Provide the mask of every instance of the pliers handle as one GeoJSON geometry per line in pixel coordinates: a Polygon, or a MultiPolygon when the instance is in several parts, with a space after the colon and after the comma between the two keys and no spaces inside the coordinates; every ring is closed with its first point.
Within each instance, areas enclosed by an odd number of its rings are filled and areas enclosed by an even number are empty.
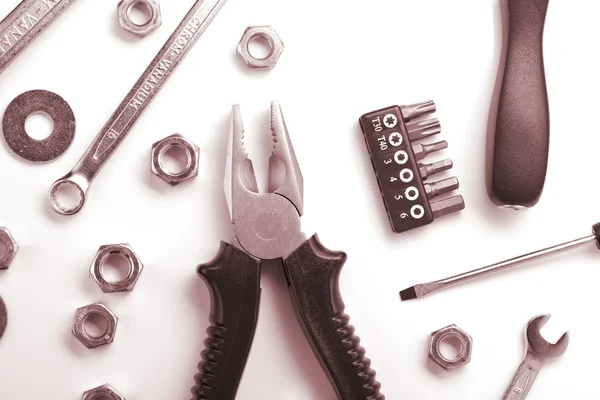
{"type": "MultiPolygon", "coordinates": [[[[323,246],[315,234],[282,261],[295,308],[308,340],[332,384],[339,400],[384,400],[369,359],[365,357],[365,351],[349,322],[339,288],[339,275],[347,257],[345,253],[331,251],[323,246]]],[[[198,273],[209,286],[212,302],[210,317],[211,326],[206,330],[209,336],[205,341],[205,347],[192,391],[194,400],[234,400],[241,380],[256,328],[260,298],[260,260],[227,243],[222,242],[219,252],[211,262],[198,267],[198,273]]]]}

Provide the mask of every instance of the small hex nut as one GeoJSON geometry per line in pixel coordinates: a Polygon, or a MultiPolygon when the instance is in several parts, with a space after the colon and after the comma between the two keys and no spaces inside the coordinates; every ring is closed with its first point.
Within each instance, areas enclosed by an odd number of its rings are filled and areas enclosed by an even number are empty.
{"type": "Polygon", "coordinates": [[[104,245],[100,247],[91,266],[90,271],[94,279],[104,293],[111,293],[129,291],[133,290],[141,274],[144,267],[140,259],[129,244],[116,244],[112,245],[104,245]],[[103,268],[106,261],[111,255],[117,255],[121,256],[127,260],[129,264],[129,270],[127,276],[121,281],[114,282],[107,279],[103,272],[103,268]]]}
{"type": "Polygon", "coordinates": [[[237,50],[238,53],[250,69],[271,69],[275,67],[284,48],[284,44],[272,26],[253,26],[246,29],[238,45],[237,50]],[[270,47],[270,53],[264,58],[256,58],[251,55],[249,48],[250,42],[257,38],[261,38],[267,41],[270,47]]]}
{"type": "Polygon", "coordinates": [[[199,167],[200,149],[193,143],[181,135],[176,133],[153,144],[151,155],[151,169],[152,173],[160,178],[171,186],[176,186],[197,176],[199,167]],[[179,147],[185,151],[187,158],[187,165],[180,173],[171,173],[166,170],[163,164],[163,157],[168,150],[175,147],[179,147]]]}
{"type": "Polygon", "coordinates": [[[464,366],[470,362],[472,349],[472,337],[455,325],[450,325],[432,333],[429,351],[429,357],[448,372],[458,367],[464,366]],[[456,338],[460,343],[460,350],[458,356],[453,359],[449,359],[443,356],[440,347],[441,343],[448,338],[456,338]]]}
{"type": "Polygon", "coordinates": [[[127,400],[108,384],[104,384],[104,385],[94,388],[83,393],[82,400],[98,400],[102,399],[119,400],[127,400]]]}
{"type": "Polygon", "coordinates": [[[162,20],[159,1],[157,0],[122,0],[118,5],[117,11],[120,25],[123,29],[141,38],[143,38],[151,33],[162,25],[162,20]],[[130,15],[131,9],[139,4],[147,6],[151,14],[150,18],[146,23],[139,25],[132,21],[130,15]]]}
{"type": "Polygon", "coordinates": [[[18,250],[18,246],[16,242],[10,233],[7,228],[0,227],[0,241],[4,245],[5,249],[4,254],[0,254],[0,270],[4,270],[9,268],[12,262],[15,257],[18,250]]]}
{"type": "Polygon", "coordinates": [[[72,330],[73,335],[84,345],[89,349],[108,344],[113,342],[117,327],[118,319],[103,303],[95,303],[77,309],[72,330]],[[107,321],[107,327],[105,332],[103,332],[101,336],[95,337],[90,336],[85,328],[85,324],[89,317],[94,314],[100,316],[107,321]]]}

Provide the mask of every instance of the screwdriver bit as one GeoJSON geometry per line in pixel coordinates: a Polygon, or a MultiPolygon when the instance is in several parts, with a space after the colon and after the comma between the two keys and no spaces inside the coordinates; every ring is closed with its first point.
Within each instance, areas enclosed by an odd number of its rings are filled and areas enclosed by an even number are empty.
{"type": "Polygon", "coordinates": [[[406,125],[408,132],[409,139],[412,141],[423,139],[441,133],[441,124],[437,118],[433,118],[421,121],[416,121],[408,123],[406,125]]]}
{"type": "Polygon", "coordinates": [[[421,164],[423,163],[418,164],[419,171],[422,179],[426,179],[430,176],[438,173],[443,171],[451,169],[453,166],[453,162],[449,158],[444,160],[440,161],[429,164],[421,164]]]}
{"type": "Polygon", "coordinates": [[[448,142],[444,141],[440,141],[434,143],[425,145],[421,144],[416,144],[412,146],[413,151],[415,155],[417,161],[424,159],[428,155],[434,152],[442,150],[448,148],[448,142]]]}
{"type": "Polygon", "coordinates": [[[429,144],[415,143],[413,142],[441,133],[441,126],[438,118],[417,119],[436,110],[435,104],[431,101],[409,106],[391,106],[361,116],[360,123],[386,208],[392,230],[398,233],[429,224],[436,218],[465,208],[464,201],[460,195],[429,203],[431,199],[452,191],[458,188],[458,180],[454,178],[445,179],[438,182],[428,183],[423,182],[427,177],[452,168],[453,164],[449,159],[429,164],[417,163],[431,153],[447,148],[448,144],[445,140],[429,144]]]}
{"type": "Polygon", "coordinates": [[[464,209],[465,205],[463,197],[459,195],[451,197],[441,200],[434,201],[430,203],[434,217],[434,218],[438,218],[464,209]]]}
{"type": "Polygon", "coordinates": [[[445,179],[437,182],[424,184],[426,194],[428,199],[431,199],[435,197],[455,190],[459,188],[459,183],[457,177],[450,177],[452,178],[445,179]]]}
{"type": "Polygon", "coordinates": [[[424,115],[436,112],[436,106],[433,100],[429,100],[411,105],[400,106],[403,118],[406,122],[424,115]]]}

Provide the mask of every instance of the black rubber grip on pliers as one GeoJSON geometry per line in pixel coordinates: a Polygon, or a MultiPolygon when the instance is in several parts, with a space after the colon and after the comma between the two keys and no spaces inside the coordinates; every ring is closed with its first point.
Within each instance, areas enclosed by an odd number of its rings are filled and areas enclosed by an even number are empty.
{"type": "Polygon", "coordinates": [[[208,338],[204,341],[205,349],[202,353],[202,360],[198,365],[199,373],[194,377],[195,385],[192,389],[192,400],[234,400],[241,380],[257,325],[260,299],[260,261],[227,243],[222,242],[217,256],[210,262],[198,267],[198,273],[208,285],[211,296],[210,326],[207,330],[208,338]]]}
{"type": "Polygon", "coordinates": [[[354,327],[349,324],[349,316],[344,313],[345,307],[339,288],[339,276],[347,257],[344,252],[334,252],[324,247],[316,235],[308,240],[284,260],[284,267],[293,298],[296,311],[310,343],[323,368],[328,375],[340,400],[382,400],[386,397],[380,393],[380,384],[376,381],[375,372],[371,367],[371,361],[365,357],[365,350],[360,344],[360,338],[354,334],[354,327]]]}
{"type": "Polygon", "coordinates": [[[500,73],[503,73],[495,130],[492,181],[490,197],[496,204],[531,207],[538,202],[544,186],[548,162],[550,125],[548,100],[543,57],[543,36],[545,21],[549,0],[502,0],[507,2],[503,9],[508,25],[505,37],[504,63],[500,67],[500,73]]]}

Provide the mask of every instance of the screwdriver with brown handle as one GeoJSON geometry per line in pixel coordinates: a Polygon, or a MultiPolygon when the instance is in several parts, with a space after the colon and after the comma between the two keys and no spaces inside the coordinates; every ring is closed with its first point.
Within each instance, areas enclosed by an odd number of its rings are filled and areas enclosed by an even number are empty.
{"type": "Polygon", "coordinates": [[[539,200],[544,186],[548,160],[550,121],[543,56],[543,33],[549,0],[501,0],[505,27],[503,49],[499,73],[502,80],[496,117],[490,178],[489,195],[493,202],[502,207],[520,209],[534,206],[539,200]]]}

